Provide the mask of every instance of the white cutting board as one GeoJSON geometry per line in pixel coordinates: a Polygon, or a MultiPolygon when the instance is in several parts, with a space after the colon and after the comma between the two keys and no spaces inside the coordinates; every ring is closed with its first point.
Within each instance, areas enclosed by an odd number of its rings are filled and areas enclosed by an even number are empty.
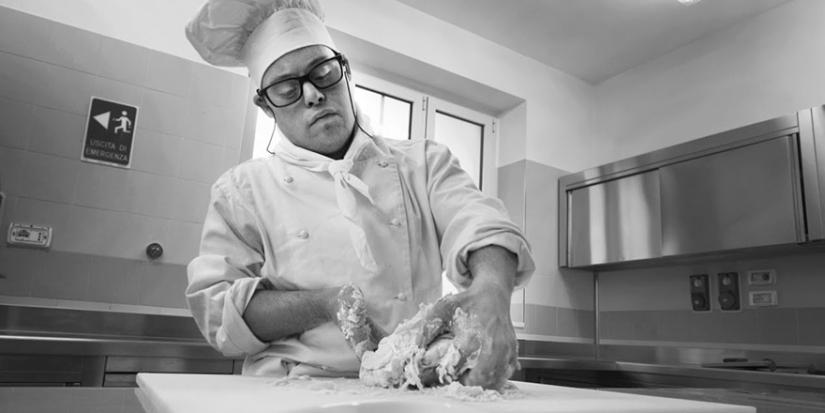
{"type": "Polygon", "coordinates": [[[136,393],[147,413],[262,412],[370,413],[375,412],[406,413],[417,412],[431,413],[500,412],[506,413],[535,412],[608,413],[670,412],[689,413],[756,413],[753,407],[693,401],[519,382],[512,382],[519,389],[498,400],[468,401],[449,396],[444,389],[433,389],[422,391],[374,388],[361,385],[356,379],[327,379],[323,378],[279,380],[270,378],[226,375],[169,374],[139,373],[137,377],[138,387],[136,393]]]}

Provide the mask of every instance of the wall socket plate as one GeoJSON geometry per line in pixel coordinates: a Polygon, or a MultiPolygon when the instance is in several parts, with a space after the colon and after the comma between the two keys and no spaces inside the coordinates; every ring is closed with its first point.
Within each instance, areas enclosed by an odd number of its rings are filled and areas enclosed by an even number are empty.
{"type": "Polygon", "coordinates": [[[725,272],[717,274],[717,296],[721,311],[741,311],[740,299],[739,278],[738,272],[725,272]]]}
{"type": "Polygon", "coordinates": [[[749,302],[750,306],[759,307],[773,306],[777,306],[778,302],[777,291],[773,290],[766,290],[762,291],[749,291],[749,302]]]}
{"type": "Polygon", "coordinates": [[[776,271],[773,269],[765,269],[761,270],[748,270],[747,273],[748,285],[770,285],[775,284],[776,280],[776,271]]]}
{"type": "Polygon", "coordinates": [[[710,293],[709,278],[707,274],[695,274],[690,276],[690,290],[691,304],[693,311],[698,312],[710,311],[710,293]]]}
{"type": "Polygon", "coordinates": [[[7,240],[9,245],[14,245],[38,248],[50,248],[52,237],[52,228],[48,226],[28,224],[18,223],[10,223],[7,240]]]}

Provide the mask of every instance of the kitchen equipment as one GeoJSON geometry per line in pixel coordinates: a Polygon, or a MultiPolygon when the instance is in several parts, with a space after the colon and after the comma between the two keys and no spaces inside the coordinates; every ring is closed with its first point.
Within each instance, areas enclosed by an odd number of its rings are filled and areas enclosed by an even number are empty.
{"type": "Polygon", "coordinates": [[[821,245],[825,237],[825,163],[817,155],[825,152],[825,106],[821,106],[750,125],[561,177],[559,181],[559,265],[563,267],[600,269],[623,268],[640,263],[656,263],[722,254],[774,251],[781,252],[798,249],[798,245],[821,245]]]}
{"type": "Polygon", "coordinates": [[[164,374],[140,373],[137,379],[139,387],[135,392],[147,413],[178,413],[214,411],[275,412],[357,412],[390,411],[398,413],[415,411],[476,412],[560,412],[583,413],[608,412],[612,413],[637,412],[691,412],[752,413],[756,411],[752,407],[625,394],[621,393],[516,382],[518,393],[505,392],[505,396],[498,400],[490,400],[486,395],[472,396],[459,392],[451,392],[446,388],[415,390],[384,389],[364,386],[354,379],[282,379],[229,375],[164,374]]]}

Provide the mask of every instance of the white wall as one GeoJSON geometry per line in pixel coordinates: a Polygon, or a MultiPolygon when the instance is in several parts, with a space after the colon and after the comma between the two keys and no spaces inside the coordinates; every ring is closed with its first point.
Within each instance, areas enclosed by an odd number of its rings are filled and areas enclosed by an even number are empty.
{"type": "Polygon", "coordinates": [[[594,155],[592,166],[635,155],[781,115],[786,115],[801,109],[825,103],[825,0],[795,0],[726,30],[698,40],[655,60],[617,76],[598,86],[596,90],[597,114],[597,141],[604,143],[603,148],[594,155]]]}
{"type": "Polygon", "coordinates": [[[567,170],[578,170],[580,156],[586,156],[590,143],[586,137],[593,135],[581,132],[589,127],[589,116],[592,105],[592,87],[575,78],[403,4],[393,1],[351,0],[323,0],[323,5],[327,15],[326,23],[333,28],[426,63],[521,98],[527,102],[525,137],[508,136],[500,145],[499,165],[506,165],[526,158],[567,170]]]}

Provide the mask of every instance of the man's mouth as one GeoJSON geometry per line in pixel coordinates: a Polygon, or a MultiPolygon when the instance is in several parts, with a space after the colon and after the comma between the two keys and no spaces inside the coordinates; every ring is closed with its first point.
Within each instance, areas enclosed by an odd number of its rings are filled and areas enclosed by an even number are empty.
{"type": "Polygon", "coordinates": [[[338,114],[334,111],[330,109],[326,109],[318,112],[312,116],[309,123],[312,125],[319,121],[327,118],[333,116],[337,115],[338,114]]]}

